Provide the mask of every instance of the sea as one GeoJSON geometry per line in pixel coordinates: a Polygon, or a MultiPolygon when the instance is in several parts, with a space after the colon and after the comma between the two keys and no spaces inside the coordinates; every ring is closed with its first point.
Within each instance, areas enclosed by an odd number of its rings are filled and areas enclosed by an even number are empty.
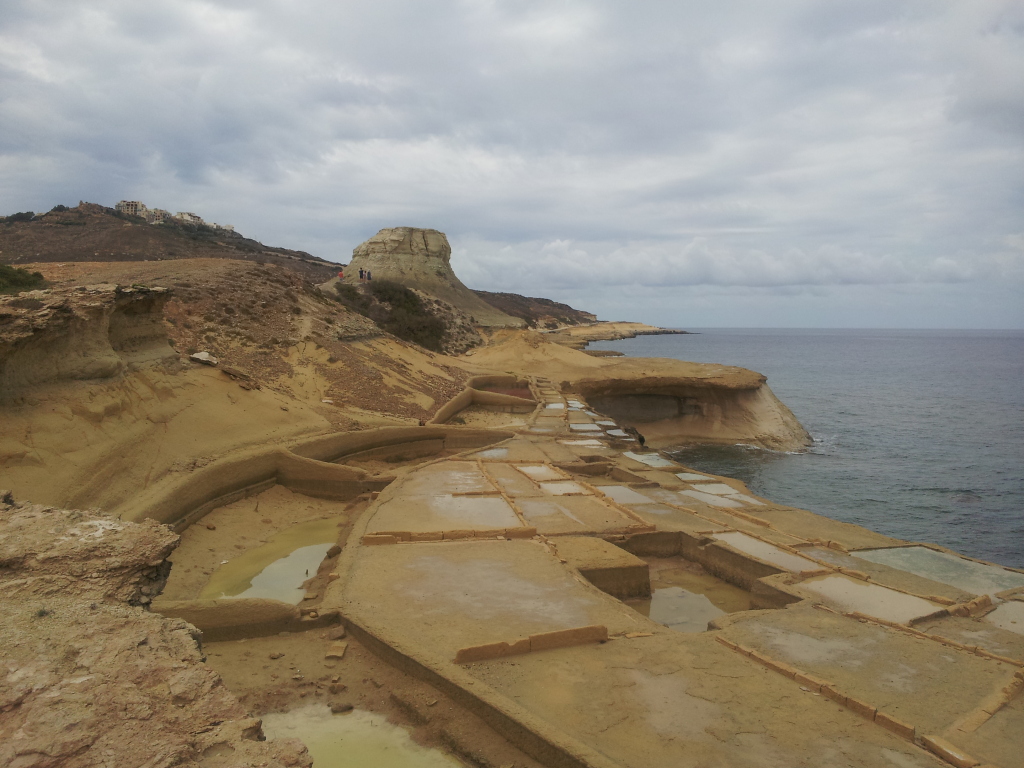
{"type": "Polygon", "coordinates": [[[784,453],[748,446],[693,446],[666,450],[678,461],[696,469],[743,480],[752,491],[773,501],[806,509],[906,540],[936,543],[975,558],[1024,569],[1024,331],[736,329],[708,329],[684,335],[661,335],[592,343],[590,349],[616,350],[630,356],[667,358],[741,366],[765,374],[772,390],[789,407],[815,440],[806,452],[784,453]]]}

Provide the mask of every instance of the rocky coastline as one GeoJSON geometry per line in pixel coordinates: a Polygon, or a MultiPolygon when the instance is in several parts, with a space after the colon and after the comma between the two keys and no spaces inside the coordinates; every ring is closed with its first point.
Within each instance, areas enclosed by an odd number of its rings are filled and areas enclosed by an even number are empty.
{"type": "MultiPolygon", "coordinates": [[[[679,466],[653,449],[682,442],[746,443],[787,451],[808,445],[808,433],[757,372],[730,366],[584,354],[589,341],[681,332],[637,323],[578,323],[538,330],[496,308],[485,323],[477,295],[445,277],[447,310],[474,319],[481,343],[460,356],[438,354],[396,337],[330,296],[333,289],[279,265],[220,259],[177,259],[163,262],[36,263],[51,287],[0,300],[0,488],[0,560],[5,677],[0,677],[0,762],[13,766],[310,766],[307,747],[286,739],[263,740],[262,717],[315,704],[340,717],[354,708],[380,713],[408,728],[419,741],[477,765],[583,766],[844,764],[853,766],[1020,765],[1016,739],[1022,725],[1024,572],[973,561],[932,545],[901,541],[754,495],[742,483],[679,466]],[[290,555],[281,540],[311,530],[324,550],[292,587],[296,600],[203,593],[217,574],[290,555]],[[684,630],[656,612],[667,597],[698,627],[684,630]],[[685,595],[713,596],[729,609],[695,614],[685,595]]],[[[363,267],[432,297],[450,252],[442,232],[395,227],[355,249],[363,267]]],[[[552,306],[510,302],[508,307],[548,313],[552,306]]],[[[341,280],[363,289],[350,264],[341,280]]]]}

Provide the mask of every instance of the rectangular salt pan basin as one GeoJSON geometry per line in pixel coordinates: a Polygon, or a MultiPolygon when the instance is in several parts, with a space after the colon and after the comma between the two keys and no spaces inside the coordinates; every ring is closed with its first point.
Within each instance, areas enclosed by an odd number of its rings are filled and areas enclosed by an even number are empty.
{"type": "Polygon", "coordinates": [[[407,477],[402,488],[404,495],[422,495],[460,493],[483,493],[492,492],[496,490],[474,462],[453,461],[420,469],[407,477]]]}
{"type": "Polygon", "coordinates": [[[724,508],[740,508],[743,506],[741,502],[724,497],[692,490],[685,490],[680,492],[680,495],[685,495],[709,505],[724,508]]]}
{"type": "Polygon", "coordinates": [[[563,440],[559,442],[565,445],[591,447],[604,447],[604,444],[600,440],[594,439],[582,439],[580,440],[563,440]]]}
{"type": "Polygon", "coordinates": [[[1009,631],[1024,635],[1024,602],[1014,601],[1009,601],[998,606],[983,619],[996,626],[1009,631]]]}
{"type": "Polygon", "coordinates": [[[623,453],[624,456],[654,468],[660,468],[675,467],[675,463],[653,453],[649,454],[641,454],[628,451],[623,453]]]}
{"type": "Polygon", "coordinates": [[[950,554],[933,550],[926,547],[915,546],[856,551],[857,557],[905,571],[962,589],[973,594],[991,594],[1024,585],[1024,574],[976,562],[950,554]]]}
{"type": "Polygon", "coordinates": [[[522,524],[510,505],[500,496],[466,496],[439,495],[435,496],[411,496],[390,500],[382,505],[371,518],[368,532],[389,531],[408,531],[417,532],[432,531],[493,529],[518,527],[522,524]]]}
{"type": "Polygon", "coordinates": [[[693,485],[694,489],[705,493],[709,493],[717,495],[734,495],[739,494],[737,490],[726,484],[722,483],[701,483],[697,485],[693,485]]]}
{"type": "Polygon", "coordinates": [[[491,449],[487,449],[473,454],[473,457],[484,459],[500,459],[507,458],[508,452],[508,448],[493,448],[491,449]]]}
{"type": "Polygon", "coordinates": [[[544,491],[553,495],[590,495],[591,492],[578,483],[571,481],[561,481],[559,482],[541,482],[540,486],[544,491]]]}
{"type": "Polygon", "coordinates": [[[628,437],[628,435],[624,430],[618,429],[611,429],[607,430],[607,434],[611,436],[617,437],[624,438],[628,437]]]}
{"type": "Polygon", "coordinates": [[[843,612],[857,612],[880,619],[905,624],[916,618],[926,616],[939,610],[941,606],[915,596],[906,594],[874,584],[870,584],[844,576],[831,575],[818,579],[813,579],[802,582],[800,587],[811,591],[824,597],[829,604],[843,612]]]}
{"type": "Polygon", "coordinates": [[[650,504],[654,503],[652,499],[639,493],[625,486],[616,485],[600,486],[600,491],[615,502],[622,504],[650,504]]]}
{"type": "Polygon", "coordinates": [[[699,474],[686,472],[682,472],[680,473],[675,473],[676,477],[685,481],[705,481],[714,479],[707,476],[699,474]]]}
{"type": "Polygon", "coordinates": [[[740,532],[715,533],[714,538],[728,544],[733,548],[788,571],[795,572],[820,569],[819,565],[813,561],[785,551],[769,543],[740,532]]]}
{"type": "Polygon", "coordinates": [[[554,409],[561,410],[566,407],[564,403],[549,403],[544,407],[547,409],[554,409]]]}
{"type": "Polygon", "coordinates": [[[588,432],[598,432],[602,431],[598,425],[589,423],[583,423],[581,424],[570,424],[570,428],[575,431],[588,432]]]}
{"type": "Polygon", "coordinates": [[[727,498],[734,500],[738,500],[748,504],[760,506],[764,506],[764,503],[748,495],[742,494],[733,494],[727,498]]]}
{"type": "Polygon", "coordinates": [[[594,423],[604,426],[617,426],[616,422],[607,420],[598,420],[594,423]]]}
{"type": "Polygon", "coordinates": [[[536,481],[550,481],[565,480],[564,476],[552,467],[545,465],[520,465],[516,468],[536,481]]]}

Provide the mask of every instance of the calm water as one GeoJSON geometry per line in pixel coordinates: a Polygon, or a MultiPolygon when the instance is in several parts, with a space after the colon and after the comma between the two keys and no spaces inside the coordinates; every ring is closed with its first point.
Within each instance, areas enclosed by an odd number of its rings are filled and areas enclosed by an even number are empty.
{"type": "Polygon", "coordinates": [[[592,344],[591,349],[616,349],[631,356],[649,356],[738,365],[766,374],[770,386],[814,437],[816,443],[807,453],[792,455],[741,447],[708,447],[685,449],[674,455],[694,468],[743,479],[755,492],[779,502],[815,511],[904,539],[938,543],[968,555],[1016,567],[1024,567],[1024,331],[785,330],[705,329],[694,335],[648,337],[592,344]]]}

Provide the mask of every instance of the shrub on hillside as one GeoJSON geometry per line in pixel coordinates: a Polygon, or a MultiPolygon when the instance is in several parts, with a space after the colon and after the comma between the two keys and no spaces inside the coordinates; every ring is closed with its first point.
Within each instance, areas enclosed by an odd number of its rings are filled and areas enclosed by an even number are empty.
{"type": "Polygon", "coordinates": [[[30,272],[22,268],[18,268],[0,264],[0,294],[11,294],[43,287],[47,284],[42,274],[38,272],[30,272]]]}
{"type": "Polygon", "coordinates": [[[335,290],[339,303],[356,312],[367,317],[372,302],[364,295],[353,285],[338,282],[335,286],[335,290]]]}
{"type": "Polygon", "coordinates": [[[398,283],[392,281],[382,280],[368,284],[370,293],[377,301],[389,304],[393,310],[403,310],[412,314],[422,313],[423,309],[421,300],[414,292],[398,283]]]}
{"type": "Polygon", "coordinates": [[[379,327],[399,338],[433,351],[442,351],[442,344],[448,332],[447,323],[442,319],[434,316],[414,292],[396,282],[381,280],[368,284],[365,294],[352,284],[339,283],[335,285],[337,300],[346,307],[373,320],[379,327]]]}
{"type": "Polygon", "coordinates": [[[392,310],[389,316],[382,326],[386,330],[399,338],[416,344],[429,350],[437,352],[442,351],[442,344],[447,333],[447,324],[441,319],[425,312],[414,314],[400,308],[392,310]]]}
{"type": "Polygon", "coordinates": [[[32,221],[35,216],[34,212],[30,211],[20,212],[12,214],[4,218],[4,222],[8,224],[18,222],[25,222],[32,221]]]}

